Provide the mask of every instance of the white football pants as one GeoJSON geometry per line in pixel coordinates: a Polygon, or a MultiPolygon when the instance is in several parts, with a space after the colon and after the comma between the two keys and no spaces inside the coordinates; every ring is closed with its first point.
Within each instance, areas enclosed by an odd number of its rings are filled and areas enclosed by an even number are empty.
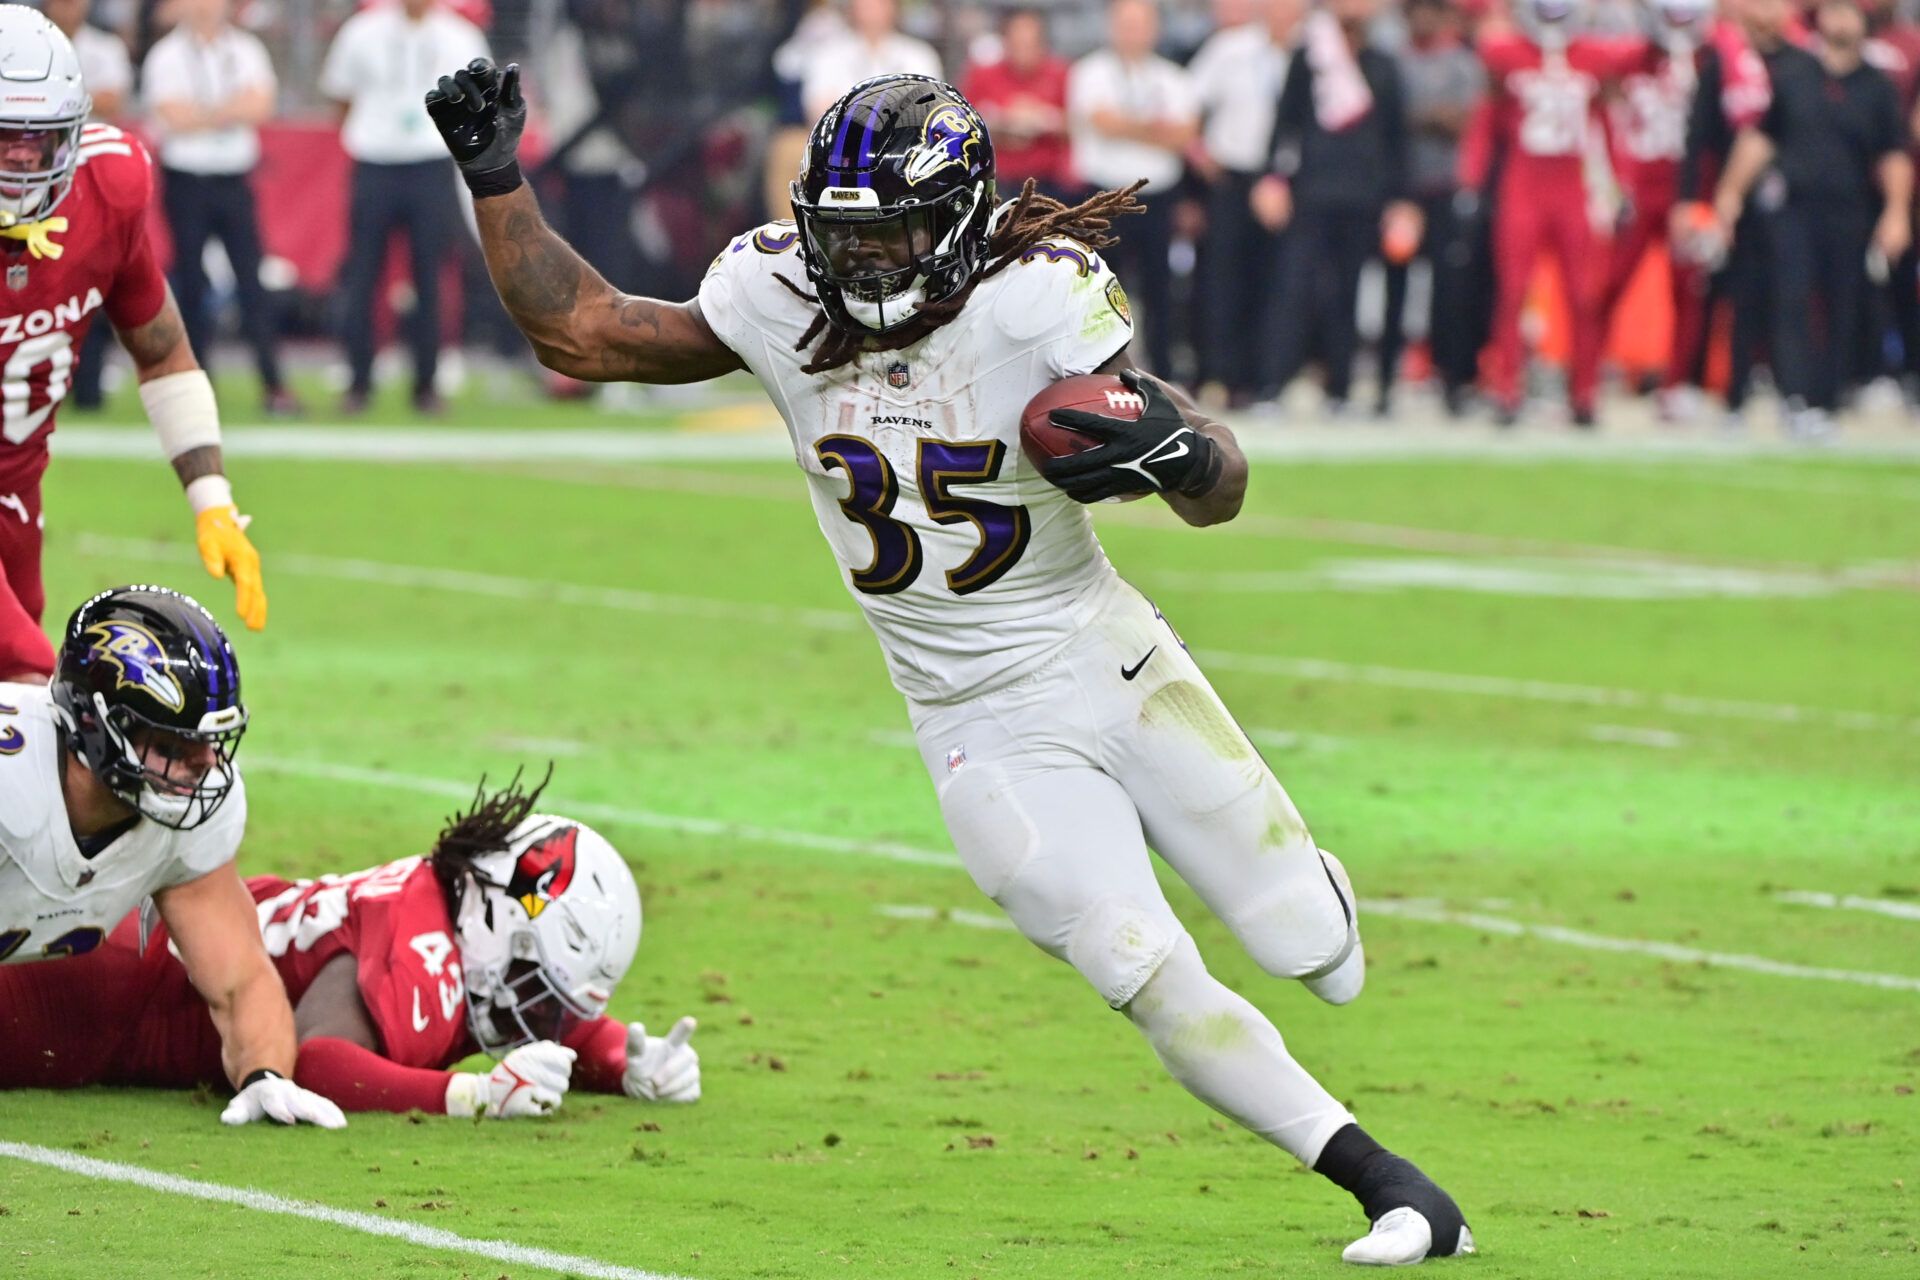
{"type": "Polygon", "coordinates": [[[1290,800],[1168,625],[1138,591],[1124,586],[1106,611],[1041,669],[1008,687],[953,705],[908,704],[916,735],[955,845],[973,880],[1039,948],[1072,964],[1113,1007],[1129,1014],[1174,1076],[1204,1101],[1311,1164],[1328,1138],[1353,1117],[1288,1056],[1279,1034],[1259,1011],[1211,977],[1157,882],[1147,848],[1151,845],[1227,926],[1266,972],[1289,979],[1325,975],[1346,960],[1357,939],[1354,916],[1290,800]]]}

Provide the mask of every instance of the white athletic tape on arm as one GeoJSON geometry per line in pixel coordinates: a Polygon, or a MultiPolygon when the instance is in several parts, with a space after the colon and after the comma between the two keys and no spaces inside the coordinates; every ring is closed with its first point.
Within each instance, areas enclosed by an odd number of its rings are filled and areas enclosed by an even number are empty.
{"type": "Polygon", "coordinates": [[[143,382],[139,390],[146,413],[159,438],[163,455],[170,461],[194,449],[222,443],[217,404],[209,378],[203,370],[195,369],[166,375],[143,382]]]}
{"type": "MultiPolygon", "coordinates": [[[[196,478],[187,485],[185,491],[191,507],[196,515],[211,508],[235,506],[231,483],[224,475],[209,475],[196,478]]],[[[244,528],[247,519],[243,517],[240,522],[244,528]]]]}

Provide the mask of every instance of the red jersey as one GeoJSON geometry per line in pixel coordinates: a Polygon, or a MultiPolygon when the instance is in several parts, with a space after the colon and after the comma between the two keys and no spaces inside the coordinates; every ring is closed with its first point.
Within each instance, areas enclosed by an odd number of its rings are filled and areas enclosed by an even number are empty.
{"type": "MultiPolygon", "coordinates": [[[[478,1051],[468,1031],[464,981],[453,925],[438,879],[425,859],[416,856],[353,874],[292,883],[276,877],[249,878],[267,949],[295,1007],[327,964],[342,954],[353,956],[359,993],[380,1044],[377,1053],[325,1036],[302,1043],[296,1080],[352,1110],[443,1111],[448,1067],[478,1051]]],[[[208,1010],[171,948],[164,926],[155,927],[142,949],[140,913],[133,913],[92,953],[63,963],[0,968],[0,1087],[71,1087],[99,1083],[181,1087],[223,1079],[221,1044],[208,1010]]],[[[626,1026],[606,1016],[579,1025],[564,1041],[578,1052],[573,1088],[618,1093],[625,1067],[626,1026]]]]}
{"type": "MultiPolygon", "coordinates": [[[[416,856],[357,873],[293,882],[270,876],[248,878],[247,885],[258,905],[263,940],[295,1007],[321,970],[343,952],[354,957],[361,998],[380,1041],[381,1057],[402,1066],[440,1070],[478,1051],[468,1034],[463,976],[452,921],[438,880],[426,860],[416,856]]],[[[149,938],[143,959],[163,971],[142,1013],[135,1045],[125,1066],[129,1079],[158,1084],[184,1084],[221,1077],[220,1042],[204,1003],[170,950],[163,925],[149,938]]],[[[139,922],[132,916],[118,927],[108,945],[137,947],[139,922]]]]}
{"type": "Polygon", "coordinates": [[[1680,164],[1685,155],[1687,122],[1697,79],[1695,63],[1691,55],[1678,57],[1659,45],[1648,43],[1639,57],[1620,79],[1617,94],[1609,101],[1608,130],[1616,173],[1638,202],[1668,205],[1675,199],[1680,164]]]}
{"type": "Polygon", "coordinates": [[[964,78],[962,92],[988,124],[994,143],[996,170],[1001,181],[1003,197],[1017,196],[1020,183],[1030,177],[1044,188],[1060,189],[1069,179],[1069,147],[1065,118],[1069,65],[1062,59],[1049,57],[1026,76],[1016,72],[1004,61],[970,67],[964,78]],[[1023,107],[1052,121],[1050,126],[1033,133],[1017,126],[1017,109],[1023,107]]]}
{"type": "Polygon", "coordinates": [[[166,298],[166,283],[147,236],[145,219],[153,190],[152,165],[141,142],[110,126],[89,123],[82,131],[72,188],[51,216],[66,219],[68,229],[50,233],[61,251],[58,257],[33,258],[22,240],[0,239],[0,260],[5,286],[0,292],[0,483],[41,469],[55,411],[67,392],[78,347],[100,310],[119,328],[133,328],[153,320],[166,298]]]}
{"type": "Polygon", "coordinates": [[[1549,52],[1514,31],[1484,36],[1478,46],[1488,74],[1488,95],[1463,139],[1460,165],[1463,187],[1483,191],[1497,155],[1504,157],[1503,185],[1538,196],[1540,183],[1584,189],[1583,167],[1593,138],[1601,86],[1618,81],[1645,58],[1647,41],[1636,38],[1575,37],[1563,50],[1549,52]]]}

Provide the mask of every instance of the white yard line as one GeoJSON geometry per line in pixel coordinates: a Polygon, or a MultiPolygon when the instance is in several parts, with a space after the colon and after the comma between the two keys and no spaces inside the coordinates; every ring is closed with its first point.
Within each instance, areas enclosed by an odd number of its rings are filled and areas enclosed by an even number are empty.
{"type": "MultiPolygon", "coordinates": [[[[1601,707],[1658,710],[1672,714],[1820,726],[1853,731],[1920,733],[1920,718],[1789,704],[1703,697],[1508,677],[1425,671],[1320,659],[1198,650],[1195,657],[1211,668],[1278,678],[1325,681],[1461,695],[1601,707]]],[[[843,611],[755,604],[386,562],[281,553],[271,561],[275,572],[414,589],[431,589],[478,596],[575,605],[843,633],[865,632],[865,623],[852,608],[843,611]]],[[[81,534],[75,543],[84,554],[183,564],[193,563],[195,553],[189,544],[81,534]]]]}
{"type": "Polygon", "coordinates": [[[943,921],[970,928],[991,931],[1016,932],[1016,926],[1005,916],[952,908],[938,908],[924,905],[882,904],[875,907],[877,913],[888,918],[916,921],[943,921]]]}
{"type": "MultiPolygon", "coordinates": [[[[318,422],[287,425],[228,424],[222,432],[226,456],[359,462],[590,461],[737,461],[745,459],[792,459],[792,446],[769,403],[764,432],[692,433],[621,427],[487,431],[318,422]]],[[[1754,458],[1800,459],[1808,455],[1806,449],[1758,435],[1738,441],[1704,435],[1619,434],[1596,437],[1551,430],[1500,432],[1492,428],[1416,427],[1377,432],[1296,424],[1281,426],[1235,421],[1240,444],[1248,458],[1356,464],[1463,461],[1500,463],[1662,461],[1738,462],[1754,458]]],[[[144,428],[73,423],[56,431],[50,444],[58,456],[159,461],[156,438],[144,428]]],[[[1920,437],[1883,434],[1876,438],[1844,438],[1817,455],[1824,461],[1911,461],[1920,456],[1920,437]]]]}
{"type": "Polygon", "coordinates": [[[1658,710],[1672,714],[1791,724],[1813,724],[1845,730],[1920,733],[1920,719],[1867,712],[1839,710],[1792,704],[1703,697],[1540,680],[1416,670],[1320,659],[1245,654],[1213,650],[1195,650],[1194,655],[1204,666],[1256,675],[1357,684],[1451,694],[1613,708],[1658,710]]]}
{"type": "Polygon", "coordinates": [[[130,1184],[149,1190],[309,1221],[397,1241],[417,1247],[465,1254],[504,1264],[527,1266],[597,1280],[681,1280],[671,1275],[503,1241],[468,1238],[446,1230],[367,1213],[340,1209],[310,1201],[293,1199],[263,1191],[191,1179],[127,1164],[107,1161],[31,1144],[0,1141],[0,1157],[36,1164],[92,1180],[130,1184]]]}
{"type": "Polygon", "coordinates": [[[1897,479],[1881,482],[1800,469],[1792,473],[1765,473],[1747,469],[1707,468],[1692,466],[1634,468],[1635,477],[1643,480],[1672,483],[1695,483],[1762,491],[1903,501],[1920,501],[1920,482],[1897,479]]]}
{"type": "MultiPolygon", "coordinates": [[[[1614,569],[1728,571],[1792,575],[1834,586],[1920,590],[1920,562],[1879,562],[1841,567],[1680,553],[1648,548],[1569,542],[1340,519],[1244,514],[1215,529],[1214,536],[1253,537],[1440,553],[1542,557],[1576,561],[1598,561],[1614,569]]],[[[615,471],[578,464],[516,465],[511,474],[559,483],[693,494],[703,497],[805,504],[805,490],[798,477],[780,478],[673,467],[615,471]]],[[[1102,526],[1113,524],[1170,532],[1187,528],[1172,512],[1154,505],[1103,507],[1095,516],[1102,526]]],[[[1311,573],[1240,576],[1258,590],[1321,590],[1323,584],[1311,573]]],[[[1178,585],[1194,588],[1202,580],[1187,576],[1178,585]]]]}
{"type": "MultiPolygon", "coordinates": [[[[568,464],[792,462],[792,446],[784,434],[714,435],[603,430],[479,431],[389,428],[310,423],[297,426],[228,427],[222,446],[227,456],[246,458],[404,464],[515,465],[515,473],[566,482],[805,502],[805,489],[796,476],[790,481],[674,470],[616,475],[573,469],[568,464]]],[[[1816,566],[1680,554],[1657,550],[1461,532],[1342,519],[1248,514],[1220,527],[1214,536],[1260,536],[1439,552],[1540,555],[1822,573],[1816,566]]],[[[1320,441],[1289,434],[1250,437],[1246,452],[1253,459],[1346,462],[1476,459],[1522,462],[1557,459],[1618,462],[1642,457],[1664,459],[1694,456],[1685,446],[1543,440],[1544,452],[1495,435],[1478,442],[1449,434],[1430,444],[1395,446],[1391,437],[1355,444],[1349,431],[1320,441]]],[[[158,460],[158,446],[151,434],[142,430],[81,425],[63,428],[51,438],[56,454],[103,460],[158,460]]],[[[1170,512],[1145,507],[1135,510],[1102,510],[1105,522],[1168,529],[1184,527],[1170,512]]],[[[1920,564],[1872,567],[1865,584],[1920,589],[1920,564]]],[[[1703,458],[1725,463],[1743,456],[1711,443],[1701,451],[1703,458]]],[[[1920,457],[1920,440],[1901,443],[1893,456],[1920,457]]],[[[1800,457],[1798,451],[1760,448],[1752,456],[1800,457]]],[[[1861,460],[1881,455],[1868,448],[1861,460]]]]}
{"type": "MultiPolygon", "coordinates": [[[[600,430],[472,431],[309,423],[283,426],[226,426],[221,434],[224,457],[389,464],[404,463],[451,464],[501,462],[717,462],[793,460],[792,445],[783,434],[685,434],[643,430],[600,430]]],[[[160,460],[159,448],[151,430],[70,425],[55,432],[51,447],[60,456],[108,460],[160,460]]]]}
{"type": "Polygon", "coordinates": [[[1658,749],[1678,749],[1688,741],[1684,735],[1668,730],[1648,727],[1605,724],[1596,724],[1589,728],[1586,735],[1589,739],[1597,742],[1640,746],[1658,749]]]}
{"type": "Polygon", "coordinates": [[[1402,900],[1362,900],[1361,914],[1387,915],[1429,923],[1461,926],[1514,937],[1529,937],[1583,949],[1651,956],[1679,963],[1695,964],[1787,978],[1835,982],[1885,989],[1920,992],[1920,977],[1884,973],[1805,966],[1752,955],[1718,952],[1652,940],[1611,937],[1553,925],[1531,923],[1474,912],[1456,911],[1425,902],[1402,900]]]}
{"type": "MultiPolygon", "coordinates": [[[[865,623],[855,611],[815,609],[730,601],[444,568],[347,558],[276,552],[270,565],[275,572],[410,589],[428,589],[485,597],[603,608],[628,612],[842,632],[865,632],[865,623]]],[[[185,543],[81,534],[76,541],[82,553],[163,562],[176,561],[193,550],[185,543]]]]}
{"type": "MultiPolygon", "coordinates": [[[[614,822],[677,833],[803,848],[828,853],[877,858],[890,861],[955,869],[960,865],[955,854],[887,841],[862,840],[724,820],[663,813],[647,809],[554,797],[542,801],[575,818],[614,822]]],[[[244,769],[411,791],[465,801],[473,798],[478,784],[325,762],[250,755],[244,761],[244,769]]]]}
{"type": "Polygon", "coordinates": [[[1816,891],[1789,891],[1775,893],[1776,900],[1789,904],[1831,909],[1862,911],[1898,919],[1920,921],[1920,903],[1866,898],[1853,895],[1840,895],[1816,891]]]}
{"type": "MultiPolygon", "coordinates": [[[[1896,990],[1920,991],[1920,977],[1872,972],[1809,967],[1748,955],[1708,951],[1659,941],[1611,937],[1551,925],[1535,924],[1480,913],[1451,910],[1429,900],[1363,900],[1360,905],[1362,914],[1391,916],[1428,923],[1454,925],[1515,937],[1529,937],[1584,949],[1655,956],[1663,959],[1788,978],[1829,981],[1896,990]]],[[[977,929],[1003,931],[1015,928],[1006,918],[977,912],[920,905],[885,904],[875,907],[877,913],[893,919],[946,922],[977,929]]]]}
{"type": "MultiPolygon", "coordinates": [[[[1617,938],[1469,912],[1453,911],[1428,900],[1363,900],[1363,912],[1466,927],[1513,936],[1527,936],[1588,949],[1649,955],[1685,963],[1697,963],[1775,976],[1843,982],[1890,989],[1920,991],[1920,977],[1802,966],[1761,957],[1708,951],[1658,941],[1617,938]]],[[[960,862],[952,853],[876,841],[866,841],[750,824],[681,817],[619,806],[555,800],[552,807],[569,815],[703,835],[718,835],[836,854],[870,857],[957,870],[960,862]]],[[[474,786],[450,780],[314,762],[268,758],[250,758],[247,768],[297,776],[376,785],[462,799],[471,798],[474,786]]],[[[999,918],[984,913],[895,905],[880,908],[884,915],[912,919],[942,918],[973,927],[1000,929],[999,918]]]]}

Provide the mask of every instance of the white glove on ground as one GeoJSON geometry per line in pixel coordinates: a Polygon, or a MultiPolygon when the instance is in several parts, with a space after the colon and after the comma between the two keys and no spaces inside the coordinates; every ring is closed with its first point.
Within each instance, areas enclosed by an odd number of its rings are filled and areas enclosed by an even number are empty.
{"type": "Polygon", "coordinates": [[[291,1081],[272,1072],[257,1072],[251,1082],[239,1091],[220,1116],[222,1124],[238,1126],[269,1118],[285,1126],[306,1123],[329,1129],[340,1129],[346,1127],[346,1119],[340,1108],[327,1098],[300,1087],[291,1081]]]}
{"type": "Polygon", "coordinates": [[[490,1116],[503,1119],[547,1114],[559,1108],[570,1085],[571,1069],[577,1055],[574,1050],[550,1041],[538,1041],[512,1050],[488,1073],[455,1073],[449,1082],[446,1095],[446,1114],[456,1117],[490,1116]]]}
{"type": "Polygon", "coordinates": [[[696,1102],[701,1096],[699,1056],[689,1043],[698,1023],[693,1016],[680,1018],[665,1038],[648,1037],[643,1023],[628,1024],[627,1067],[622,1077],[622,1087],[627,1096],[641,1100],[680,1103],[696,1102]]]}

